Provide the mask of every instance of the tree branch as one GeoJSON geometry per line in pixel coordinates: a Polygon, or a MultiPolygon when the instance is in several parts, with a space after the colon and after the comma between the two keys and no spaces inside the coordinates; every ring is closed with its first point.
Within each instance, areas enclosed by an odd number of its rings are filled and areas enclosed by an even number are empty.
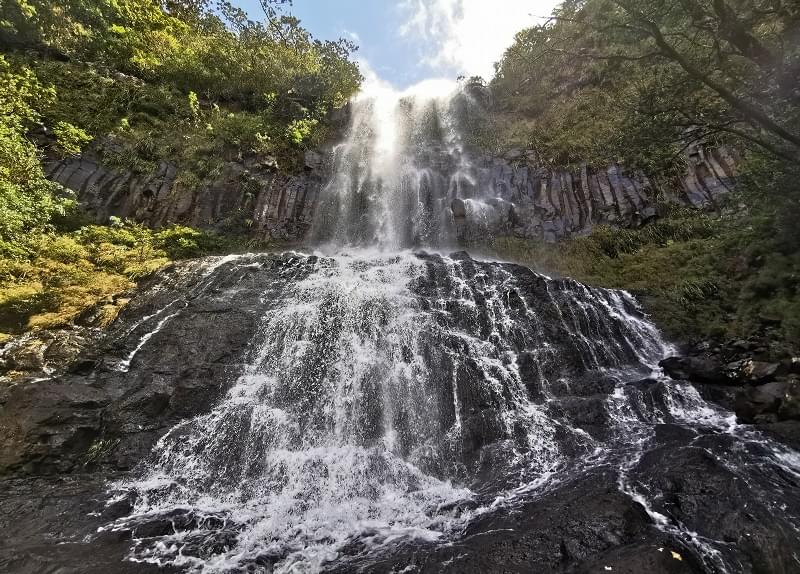
{"type": "Polygon", "coordinates": [[[745,116],[765,129],[795,146],[800,148],[800,136],[794,134],[776,122],[765,112],[749,102],[738,97],[726,87],[713,80],[709,75],[696,68],[684,55],[680,53],[667,41],[658,25],[620,0],[615,0],[615,3],[646,28],[650,36],[656,43],[665,56],[677,63],[689,76],[702,83],[715,92],[726,102],[745,116]]]}

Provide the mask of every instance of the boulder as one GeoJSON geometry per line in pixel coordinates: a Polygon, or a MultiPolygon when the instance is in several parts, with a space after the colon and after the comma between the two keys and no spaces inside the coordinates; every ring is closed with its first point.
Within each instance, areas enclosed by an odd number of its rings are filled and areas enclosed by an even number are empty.
{"type": "Polygon", "coordinates": [[[26,378],[39,378],[67,367],[75,361],[83,350],[98,340],[101,330],[80,325],[73,325],[66,328],[37,331],[8,340],[0,349],[0,381],[17,382],[26,378]]]}
{"type": "Polygon", "coordinates": [[[722,384],[735,384],[735,379],[731,377],[730,371],[723,365],[713,358],[701,356],[697,357],[687,357],[671,356],[658,363],[671,378],[699,383],[722,384]]]}
{"type": "Polygon", "coordinates": [[[458,198],[452,200],[451,204],[451,208],[454,218],[461,219],[466,218],[467,213],[465,200],[458,198]]]}
{"type": "Polygon", "coordinates": [[[744,384],[760,385],[772,381],[779,374],[781,367],[781,363],[771,362],[757,361],[750,359],[746,359],[728,365],[728,370],[733,373],[736,380],[744,384]]]}
{"type": "Polygon", "coordinates": [[[755,387],[749,386],[744,388],[737,394],[735,404],[735,411],[739,421],[747,424],[758,422],[762,420],[777,420],[780,406],[787,389],[787,384],[783,382],[774,382],[755,387]]]}
{"type": "Polygon", "coordinates": [[[758,423],[788,421],[800,421],[800,377],[793,376],[758,386],[746,386],[736,394],[735,411],[740,422],[747,423],[758,423]]]}
{"type": "Polygon", "coordinates": [[[800,375],[800,357],[792,357],[781,361],[782,369],[787,373],[792,374],[796,374],[800,375]]]}
{"type": "Polygon", "coordinates": [[[786,385],[782,399],[778,411],[778,417],[780,421],[800,421],[800,377],[792,376],[787,379],[786,385]]]}

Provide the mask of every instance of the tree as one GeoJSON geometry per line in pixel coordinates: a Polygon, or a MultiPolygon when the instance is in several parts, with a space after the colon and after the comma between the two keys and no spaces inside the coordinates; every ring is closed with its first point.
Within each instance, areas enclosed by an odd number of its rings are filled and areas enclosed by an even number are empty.
{"type": "Polygon", "coordinates": [[[658,155],[663,161],[696,141],[712,139],[731,140],[760,147],[772,155],[796,161],[800,153],[799,92],[796,85],[800,63],[800,32],[797,6],[777,0],[573,0],[564,3],[546,24],[521,32],[500,63],[492,86],[502,111],[520,110],[538,122],[540,129],[535,131],[545,147],[564,148],[546,131],[566,128],[571,139],[581,141],[581,133],[589,133],[586,148],[607,150],[609,158],[625,157],[641,164],[658,155]],[[571,126],[556,120],[566,114],[572,115],[571,126]],[[625,151],[634,144],[643,150],[625,151]]]}

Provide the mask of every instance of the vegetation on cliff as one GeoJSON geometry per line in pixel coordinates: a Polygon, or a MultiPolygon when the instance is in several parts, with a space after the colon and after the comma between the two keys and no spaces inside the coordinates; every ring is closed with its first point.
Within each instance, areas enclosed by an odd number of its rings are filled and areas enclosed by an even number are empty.
{"type": "Polygon", "coordinates": [[[800,68],[800,10],[795,3],[769,0],[702,0],[682,3],[669,0],[566,0],[547,23],[520,32],[499,63],[491,85],[503,144],[533,147],[544,160],[564,164],[576,161],[601,162],[617,160],[639,167],[668,167],[689,144],[732,142],[797,162],[800,151],[800,93],[796,88],[800,68]]]}
{"type": "Polygon", "coordinates": [[[264,0],[264,22],[254,21],[229,2],[133,0],[73,0],[55,3],[41,0],[4,0],[0,17],[0,228],[0,333],[61,324],[103,297],[131,286],[131,281],[155,270],[171,258],[235,249],[236,238],[214,236],[178,225],[154,232],[130,222],[113,221],[107,228],[83,222],[72,194],[43,177],[42,158],[73,156],[89,143],[107,164],[139,172],[149,172],[162,160],[178,163],[180,184],[191,186],[215,174],[225,160],[255,154],[273,156],[285,170],[298,164],[304,148],[325,138],[330,111],[344,104],[362,80],[350,55],[356,46],[345,40],[319,42],[281,9],[285,0],[264,0]]]}
{"type": "Polygon", "coordinates": [[[800,214],[798,181],[800,157],[800,11],[795,3],[752,0],[701,0],[697,2],[602,0],[566,0],[547,23],[520,32],[499,63],[491,85],[492,113],[476,132],[479,144],[497,151],[514,147],[536,150],[542,164],[561,165],[585,162],[603,165],[616,161],[668,179],[671,171],[681,173],[685,149],[692,145],[733,145],[746,151],[747,160],[741,166],[737,193],[705,213],[664,206],[667,217],[639,229],[597,228],[590,236],[555,245],[536,244],[513,238],[500,238],[495,245],[497,253],[598,285],[630,289],[638,294],[669,335],[685,340],[714,336],[740,337],[756,331],[769,333],[778,344],[800,348],[800,259],[796,220],[800,214]]]}

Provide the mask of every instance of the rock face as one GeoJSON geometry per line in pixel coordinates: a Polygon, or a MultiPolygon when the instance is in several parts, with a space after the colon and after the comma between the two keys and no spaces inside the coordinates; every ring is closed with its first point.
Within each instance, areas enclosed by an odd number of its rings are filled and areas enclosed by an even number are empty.
{"type": "Polygon", "coordinates": [[[478,190],[469,192],[466,209],[463,200],[456,200],[452,207],[457,222],[461,222],[461,234],[469,238],[488,234],[503,234],[554,242],[571,236],[588,234],[596,224],[606,224],[624,227],[637,227],[659,216],[658,202],[670,202],[700,209],[716,205],[723,196],[733,189],[738,158],[734,151],[723,147],[712,150],[694,147],[688,151],[686,175],[670,182],[655,180],[640,172],[630,173],[617,164],[600,169],[585,165],[573,169],[555,170],[534,167],[532,153],[511,152],[502,158],[479,156],[472,160],[474,184],[464,186],[468,189],[474,186],[478,190]]]}
{"type": "Polygon", "coordinates": [[[241,355],[253,331],[256,318],[251,310],[261,295],[261,290],[250,292],[251,300],[242,294],[236,306],[212,297],[202,297],[207,286],[201,280],[213,265],[224,265],[226,258],[213,258],[202,262],[192,261],[172,266],[142,285],[139,296],[123,310],[117,322],[108,329],[103,340],[84,346],[66,370],[46,371],[32,381],[23,379],[0,387],[0,404],[3,410],[0,419],[0,474],[21,473],[37,474],[79,472],[101,461],[117,470],[130,468],[145,456],[156,439],[170,426],[190,413],[201,411],[216,400],[238,368],[241,355]],[[166,320],[162,326],[179,313],[187,320],[172,326],[168,333],[159,334],[160,320],[166,320]],[[145,344],[154,338],[159,343],[155,346],[145,344]],[[218,323],[222,316],[226,319],[224,329],[218,323]]]}
{"type": "MultiPolygon", "coordinates": [[[[417,158],[419,167],[439,171],[438,177],[451,183],[449,212],[462,240],[478,240],[497,235],[512,235],[551,242],[588,233],[599,223],[633,228],[658,217],[658,200],[700,208],[712,206],[734,187],[738,157],[734,151],[723,147],[711,150],[695,147],[688,150],[686,175],[675,181],[656,181],[641,173],[627,173],[619,164],[599,169],[584,165],[574,169],[555,170],[535,167],[533,152],[511,151],[503,157],[468,154],[454,162],[452,151],[429,148],[417,158]]],[[[112,216],[131,218],[154,227],[177,223],[203,228],[223,228],[233,222],[247,222],[247,232],[258,238],[297,242],[304,239],[311,226],[321,191],[330,178],[330,153],[324,150],[306,152],[304,172],[287,176],[277,169],[273,160],[252,158],[226,163],[218,177],[193,188],[177,183],[178,166],[163,162],[153,174],[140,174],[110,169],[91,150],[78,157],[45,163],[48,177],[75,191],[82,205],[101,222],[112,216]]]]}
{"type": "MultiPolygon", "coordinates": [[[[651,377],[653,364],[667,349],[629,295],[544,277],[518,265],[477,261],[462,252],[446,256],[428,253],[322,257],[294,253],[241,255],[182,262],[169,267],[142,285],[100,341],[88,342],[67,366],[37,379],[1,383],[0,394],[0,572],[19,573],[183,572],[213,560],[230,573],[298,570],[345,572],[648,572],[794,572],[800,502],[790,450],[732,425],[728,413],[702,400],[691,384],[651,377]],[[132,553],[143,562],[120,561],[132,553]],[[171,564],[158,570],[148,560],[171,564]]],[[[756,386],[764,412],[779,413],[791,406],[778,395],[796,393],[795,387],[756,386]]],[[[769,375],[768,368],[742,370],[769,375]]]]}
{"type": "Polygon", "coordinates": [[[79,157],[47,162],[44,168],[49,178],[76,192],[80,202],[100,223],[112,216],[131,218],[152,227],[178,223],[200,228],[223,228],[237,223],[255,237],[291,242],[302,239],[310,225],[316,198],[326,178],[323,156],[316,152],[307,152],[304,171],[296,175],[286,175],[277,169],[274,160],[253,158],[225,163],[219,175],[213,180],[191,187],[177,183],[178,167],[169,163],[162,163],[154,174],[140,174],[112,169],[104,166],[98,156],[90,150],[79,157]]]}

